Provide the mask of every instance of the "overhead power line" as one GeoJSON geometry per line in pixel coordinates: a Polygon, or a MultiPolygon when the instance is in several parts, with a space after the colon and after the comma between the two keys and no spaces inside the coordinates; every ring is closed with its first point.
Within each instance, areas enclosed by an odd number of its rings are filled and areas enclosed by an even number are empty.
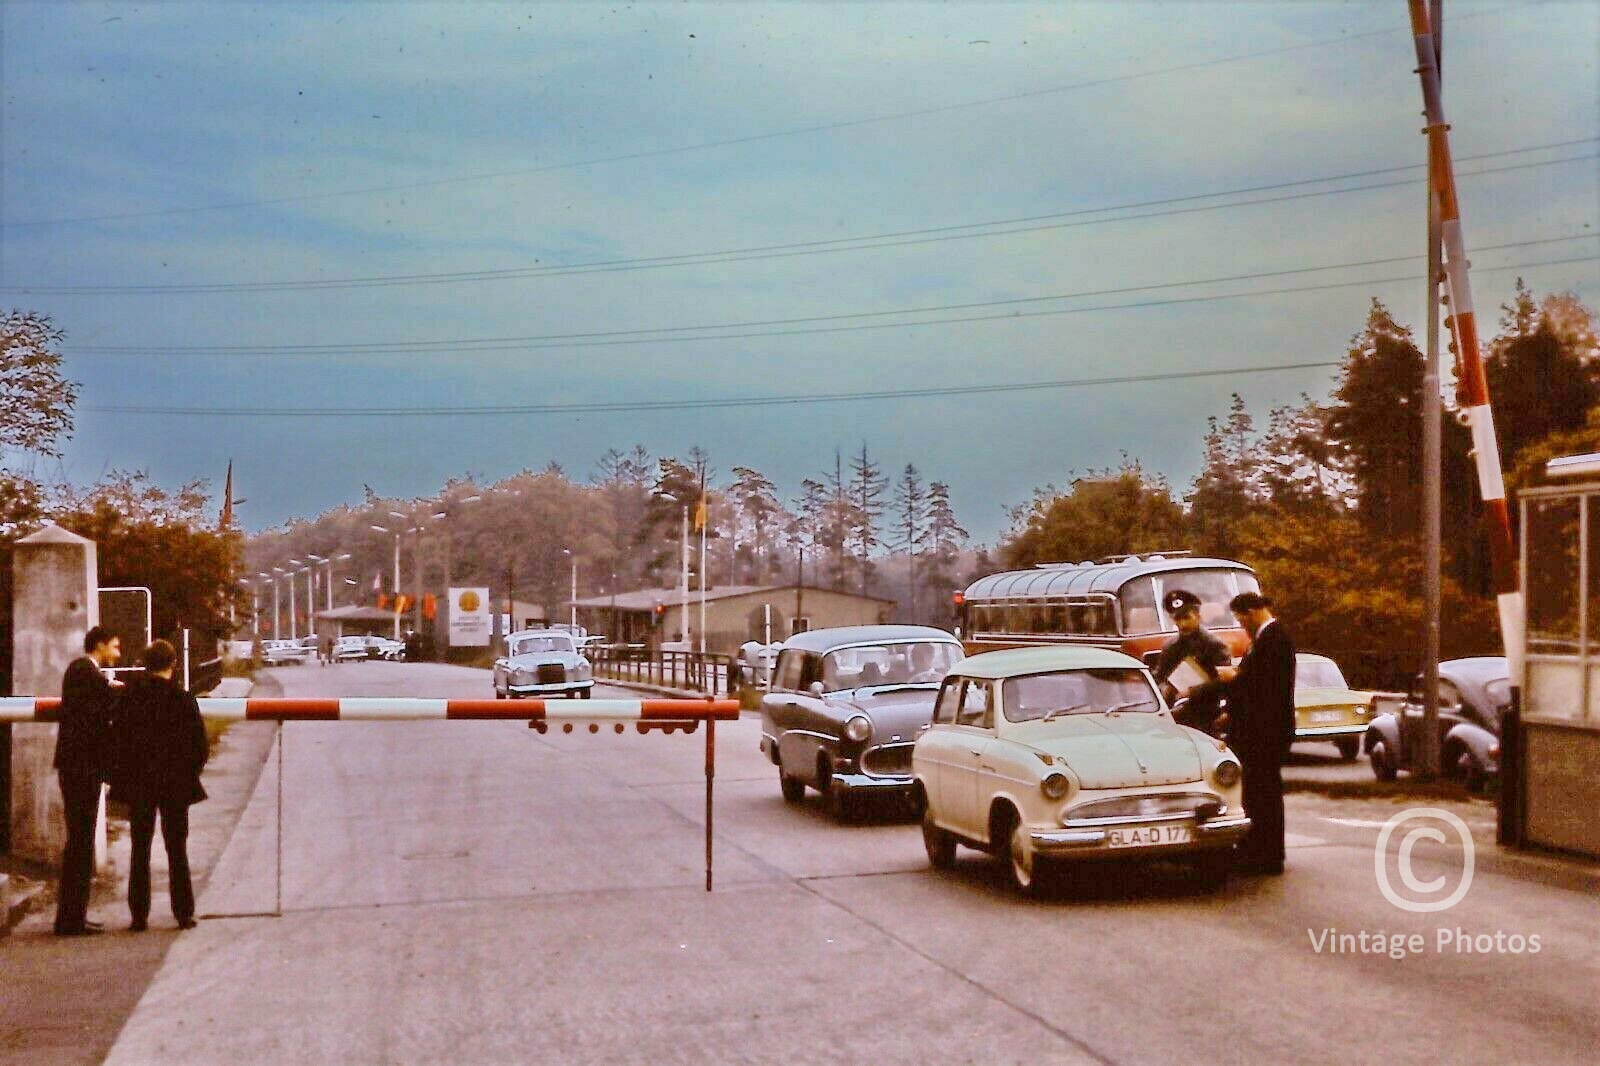
{"type": "MultiPolygon", "coordinates": [[[[1080,313],[1092,311],[1192,303],[1383,284],[1416,279],[1416,274],[1195,297],[1031,311],[1011,310],[1002,314],[889,322],[861,323],[864,319],[903,317],[996,308],[1018,308],[1066,300],[1130,294],[1158,290],[1230,283],[1391,264],[1419,259],[1417,254],[1307,267],[1000,300],[737,322],[627,330],[403,342],[366,342],[310,345],[170,346],[68,346],[76,354],[111,355],[151,355],[282,356],[466,354],[655,343],[740,339],[915,326],[1080,313]],[[825,327],[822,323],[860,322],[856,325],[825,327]]],[[[1600,239],[1600,233],[1589,233],[1479,247],[1477,253],[1600,239]]],[[[1592,261],[1600,257],[1591,255],[1475,269],[1480,272],[1592,261]]]]}
{"type": "Polygon", "coordinates": [[[98,413],[168,416],[209,416],[243,418],[340,418],[459,417],[693,410],[870,401],[1025,392],[1190,379],[1329,368],[1341,365],[1341,361],[1332,360],[1108,377],[965,386],[948,386],[911,389],[649,401],[609,401],[449,407],[315,408],[204,407],[123,405],[87,405],[82,409],[98,413]]]}
{"type": "MultiPolygon", "coordinates": [[[[1030,99],[1313,49],[1322,49],[1378,37],[1410,32],[1408,27],[1399,26],[1164,67],[1009,94],[880,115],[798,127],[738,137],[516,169],[412,182],[236,201],[205,205],[43,219],[0,222],[0,230],[141,219],[291,204],[355,196],[408,191],[464,183],[530,176],[549,172],[657,158],[797,136],[855,128],[1030,99]]],[[[1524,9],[1529,5],[1517,5],[1446,19],[1452,24],[1524,9]]]]}
{"type": "MultiPolygon", "coordinates": [[[[782,244],[557,265],[453,272],[253,282],[178,283],[135,285],[39,285],[5,286],[21,294],[76,295],[204,295],[473,283],[720,264],[921,245],[1151,219],[1421,184],[1427,179],[1414,178],[1187,207],[1173,206],[1421,169],[1426,164],[1414,164],[1224,190],[1007,219],[782,244]],[[1092,219],[1084,217],[1128,211],[1144,213],[1092,219]]],[[[1595,160],[1594,154],[1484,168],[1459,176],[1467,178],[1595,160]]],[[[1462,162],[1479,161],[1595,143],[1599,136],[1464,157],[1462,162]]]]}

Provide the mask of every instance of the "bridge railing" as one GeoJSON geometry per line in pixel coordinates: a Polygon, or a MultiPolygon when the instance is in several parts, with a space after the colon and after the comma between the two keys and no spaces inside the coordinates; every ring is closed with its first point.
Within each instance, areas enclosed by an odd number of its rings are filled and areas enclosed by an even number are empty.
{"type": "Polygon", "coordinates": [[[731,694],[730,677],[737,684],[738,672],[734,667],[735,657],[729,654],[668,650],[639,645],[605,645],[588,648],[586,652],[593,666],[595,676],[665,688],[700,692],[708,695],[731,694]]]}

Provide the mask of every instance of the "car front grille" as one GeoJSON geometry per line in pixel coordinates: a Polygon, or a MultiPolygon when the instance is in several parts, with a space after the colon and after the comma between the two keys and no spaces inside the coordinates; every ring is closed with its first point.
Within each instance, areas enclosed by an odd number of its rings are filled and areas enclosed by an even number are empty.
{"type": "Polygon", "coordinates": [[[891,744],[873,748],[864,753],[862,760],[862,767],[865,773],[882,776],[894,776],[911,774],[913,744],[891,744]]]}
{"type": "Polygon", "coordinates": [[[539,684],[544,685],[565,683],[565,666],[558,664],[542,664],[538,666],[537,676],[539,684]]]}
{"type": "Polygon", "coordinates": [[[1217,797],[1211,793],[1187,792],[1137,796],[1113,797],[1088,802],[1071,808],[1064,815],[1068,823],[1090,820],[1116,819],[1139,820],[1192,813],[1200,805],[1217,803],[1217,797]]]}

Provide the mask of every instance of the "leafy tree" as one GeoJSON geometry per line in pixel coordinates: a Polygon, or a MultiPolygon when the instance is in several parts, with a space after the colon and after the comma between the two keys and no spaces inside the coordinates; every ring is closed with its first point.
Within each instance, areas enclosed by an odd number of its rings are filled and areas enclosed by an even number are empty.
{"type": "MultiPolygon", "coordinates": [[[[826,545],[825,531],[830,500],[827,489],[821,481],[806,479],[801,482],[801,493],[793,502],[793,519],[787,531],[791,545],[799,557],[800,568],[803,568],[805,555],[810,554],[814,583],[816,574],[820,572],[820,553],[826,545]]],[[[804,582],[803,569],[798,569],[797,578],[804,582]]]]}
{"type": "Polygon", "coordinates": [[[1220,423],[1215,417],[1208,419],[1208,430],[1204,439],[1204,463],[1189,496],[1189,526],[1194,547],[1205,554],[1231,558],[1238,550],[1238,530],[1261,494],[1256,485],[1260,470],[1255,456],[1253,422],[1240,395],[1233,393],[1227,421],[1220,423]]]}
{"type": "Polygon", "coordinates": [[[207,511],[209,500],[203,481],[189,482],[173,493],[160,488],[143,472],[114,471],[86,491],[65,490],[53,513],[58,525],[96,542],[100,585],[105,586],[145,586],[151,588],[154,633],[169,637],[186,627],[218,640],[230,634],[237,614],[248,614],[248,600],[235,579],[240,563],[237,538],[217,532],[207,511]]]}
{"type": "Polygon", "coordinates": [[[777,497],[775,484],[763,474],[747,466],[735,466],[732,471],[735,479],[729,489],[729,493],[741,519],[748,524],[752,532],[755,568],[754,577],[757,584],[763,584],[770,578],[774,535],[782,516],[782,506],[777,497]]]}
{"type": "Polygon", "coordinates": [[[1071,492],[1063,494],[1052,485],[1036,492],[1032,503],[1012,508],[1012,527],[1001,547],[1006,564],[1018,568],[1041,562],[1073,561],[1121,554],[1171,549],[1180,542],[1184,531],[1184,514],[1164,479],[1146,474],[1137,461],[1126,461],[1118,471],[1099,471],[1075,480],[1071,492]]]}
{"type": "Polygon", "coordinates": [[[1514,456],[1544,437],[1583,429],[1588,412],[1600,401],[1600,364],[1595,361],[1594,316],[1571,296],[1551,296],[1537,306],[1532,295],[1519,279],[1513,302],[1504,308],[1500,334],[1490,343],[1484,366],[1501,455],[1514,456]]]}
{"type": "Polygon", "coordinates": [[[78,397],[78,385],[61,375],[62,358],[58,349],[64,335],[47,316],[15,309],[0,317],[0,450],[26,451],[52,457],[60,457],[59,441],[72,433],[72,410],[78,397]]]}

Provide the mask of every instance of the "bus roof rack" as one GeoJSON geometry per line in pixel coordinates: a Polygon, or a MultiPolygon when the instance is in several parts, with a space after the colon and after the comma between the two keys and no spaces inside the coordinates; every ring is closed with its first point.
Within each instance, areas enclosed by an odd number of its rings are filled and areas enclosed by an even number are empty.
{"type": "Polygon", "coordinates": [[[1131,561],[1160,560],[1164,559],[1189,557],[1193,555],[1192,550],[1186,549],[1166,550],[1116,555],[1109,556],[1096,560],[1096,564],[1111,564],[1131,561]]]}

